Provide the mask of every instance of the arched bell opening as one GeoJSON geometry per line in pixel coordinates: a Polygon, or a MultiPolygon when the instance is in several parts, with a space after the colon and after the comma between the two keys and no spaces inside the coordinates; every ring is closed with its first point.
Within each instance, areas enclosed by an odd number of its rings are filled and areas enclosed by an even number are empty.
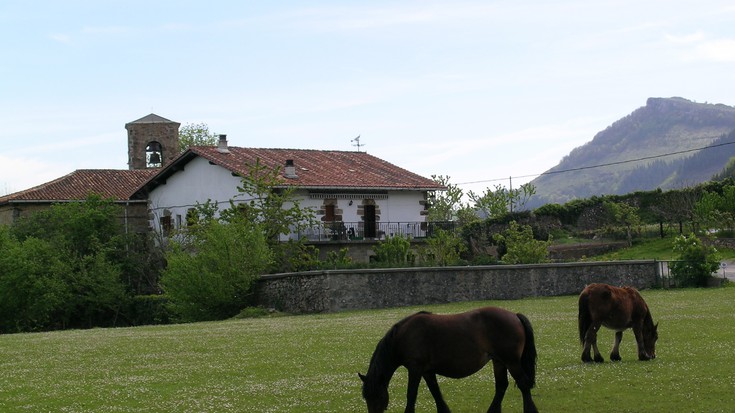
{"type": "Polygon", "coordinates": [[[162,166],[163,156],[162,150],[162,146],[159,142],[153,141],[148,143],[146,147],[146,168],[158,168],[162,166]]]}

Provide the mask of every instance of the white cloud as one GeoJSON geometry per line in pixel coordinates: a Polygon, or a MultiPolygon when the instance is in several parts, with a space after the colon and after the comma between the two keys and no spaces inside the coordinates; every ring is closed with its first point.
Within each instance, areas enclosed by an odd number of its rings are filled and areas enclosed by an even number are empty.
{"type": "Polygon", "coordinates": [[[701,59],[717,62],[735,62],[735,39],[715,39],[717,40],[707,41],[697,45],[696,53],[701,59]]]}
{"type": "Polygon", "coordinates": [[[87,26],[82,29],[82,33],[89,35],[99,35],[120,34],[124,34],[132,32],[133,30],[132,28],[124,26],[87,26]]]}
{"type": "Polygon", "coordinates": [[[685,60],[696,61],[725,62],[735,62],[735,38],[711,38],[701,31],[681,36],[668,35],[665,37],[668,42],[676,48],[685,60]]]}
{"type": "Polygon", "coordinates": [[[49,38],[57,42],[65,44],[69,44],[73,41],[70,35],[59,33],[53,33],[49,35],[49,38]]]}

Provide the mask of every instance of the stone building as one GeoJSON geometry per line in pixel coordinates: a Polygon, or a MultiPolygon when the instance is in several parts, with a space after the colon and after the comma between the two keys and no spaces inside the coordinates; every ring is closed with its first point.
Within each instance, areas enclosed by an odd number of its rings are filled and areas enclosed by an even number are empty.
{"type": "Polygon", "coordinates": [[[135,200],[130,197],[161,168],[169,163],[179,155],[179,138],[178,131],[180,123],[171,121],[155,114],[150,114],[142,118],[125,124],[128,134],[128,152],[129,170],[103,169],[80,169],[52,181],[21,191],[0,197],[0,224],[9,225],[25,215],[48,208],[55,203],[73,202],[83,200],[90,194],[97,194],[107,199],[112,199],[122,207],[120,219],[127,231],[143,232],[148,230],[148,219],[147,202],[143,200],[135,200]]]}
{"type": "Polygon", "coordinates": [[[124,126],[128,132],[128,164],[130,170],[137,170],[159,168],[168,164],[180,154],[179,141],[179,129],[180,123],[171,121],[155,114],[150,114],[142,118],[128,123],[124,126]]]}

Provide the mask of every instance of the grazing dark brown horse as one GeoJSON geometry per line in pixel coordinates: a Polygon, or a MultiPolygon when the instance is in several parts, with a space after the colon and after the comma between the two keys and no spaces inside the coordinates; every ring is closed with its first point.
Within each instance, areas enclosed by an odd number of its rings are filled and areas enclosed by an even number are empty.
{"type": "Polygon", "coordinates": [[[616,331],[614,345],[609,358],[613,361],[620,361],[619,347],[624,330],[632,328],[636,340],[639,360],[649,360],[656,357],[655,347],[658,336],[657,330],[658,324],[654,325],[650,310],[638,291],[632,287],[616,287],[605,284],[595,283],[587,286],[581,293],[579,297],[579,312],[578,321],[580,341],[583,345],[582,361],[587,362],[593,361],[590,357],[590,346],[594,351],[594,362],[605,362],[597,347],[597,333],[601,325],[616,331]]]}
{"type": "Polygon", "coordinates": [[[495,395],[489,408],[488,413],[500,412],[503,398],[509,383],[507,373],[511,374],[523,396],[523,408],[525,413],[538,412],[529,391],[535,386],[536,352],[533,330],[526,316],[495,307],[486,307],[455,315],[438,315],[425,312],[420,312],[405,318],[394,325],[379,342],[372,356],[367,374],[359,375],[363,382],[362,395],[366,401],[369,413],[383,413],[389,404],[388,384],[398,367],[403,366],[408,370],[407,402],[405,412],[410,413],[414,412],[419,383],[424,379],[436,403],[438,413],[446,413],[450,411],[441,394],[436,375],[440,375],[452,378],[463,378],[475,373],[492,359],[495,379],[495,395]]]}

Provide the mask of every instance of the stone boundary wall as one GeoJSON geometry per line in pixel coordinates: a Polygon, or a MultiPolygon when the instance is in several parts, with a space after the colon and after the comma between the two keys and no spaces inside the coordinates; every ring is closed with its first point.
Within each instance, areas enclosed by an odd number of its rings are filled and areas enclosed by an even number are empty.
{"type": "Polygon", "coordinates": [[[578,294],[588,283],[601,282],[616,285],[629,285],[641,289],[657,285],[659,279],[657,262],[653,260],[631,261],[512,265],[385,269],[333,270],[283,274],[263,275],[256,286],[256,303],[260,305],[291,313],[315,313],[421,305],[469,301],[518,299],[529,297],[572,295],[578,294]]]}

